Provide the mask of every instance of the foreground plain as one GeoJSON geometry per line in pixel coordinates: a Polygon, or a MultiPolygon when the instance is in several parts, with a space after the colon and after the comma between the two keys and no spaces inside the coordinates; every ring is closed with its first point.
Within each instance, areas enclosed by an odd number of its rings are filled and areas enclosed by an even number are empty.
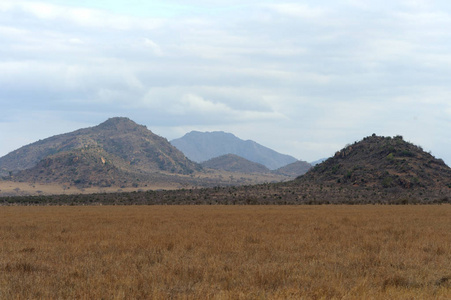
{"type": "Polygon", "coordinates": [[[451,299],[451,205],[419,206],[374,206],[133,206],[49,207],[0,207],[0,299],[54,298],[107,299],[179,299],[253,299],[257,298],[328,299],[451,299]]]}

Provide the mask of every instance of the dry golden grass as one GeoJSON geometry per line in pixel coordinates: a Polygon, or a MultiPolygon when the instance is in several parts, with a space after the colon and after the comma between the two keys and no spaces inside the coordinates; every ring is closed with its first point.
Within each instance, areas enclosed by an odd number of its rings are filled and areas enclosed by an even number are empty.
{"type": "Polygon", "coordinates": [[[166,299],[170,298],[197,299],[268,299],[281,298],[304,299],[451,299],[451,205],[437,206],[240,206],[170,206],[86,207],[0,207],[0,299],[61,298],[68,299],[166,299]]]}

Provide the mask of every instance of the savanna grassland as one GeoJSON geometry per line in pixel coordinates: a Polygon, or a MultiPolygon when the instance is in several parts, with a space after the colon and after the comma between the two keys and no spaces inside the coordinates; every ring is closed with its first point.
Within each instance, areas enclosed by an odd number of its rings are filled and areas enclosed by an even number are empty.
{"type": "Polygon", "coordinates": [[[130,206],[0,207],[0,299],[60,298],[71,299],[179,299],[253,299],[257,298],[328,299],[451,299],[451,205],[419,206],[373,206],[130,206]]]}

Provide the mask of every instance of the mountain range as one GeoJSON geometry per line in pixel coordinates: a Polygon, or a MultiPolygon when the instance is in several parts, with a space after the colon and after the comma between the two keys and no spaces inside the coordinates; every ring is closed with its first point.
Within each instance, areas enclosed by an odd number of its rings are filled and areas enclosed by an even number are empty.
{"type": "Polygon", "coordinates": [[[308,163],[297,161],[284,167],[271,171],[264,166],[233,154],[224,155],[204,162],[202,166],[188,159],[165,139],[154,134],[145,127],[141,126],[126,118],[112,118],[99,125],[52,137],[23,147],[0,158],[0,166],[9,174],[7,182],[42,183],[55,183],[79,186],[142,186],[148,184],[175,182],[179,185],[176,191],[156,193],[136,194],[139,200],[132,194],[121,195],[116,193],[110,201],[124,203],[231,203],[253,204],[264,203],[270,204],[329,203],[451,203],[451,169],[443,161],[426,152],[420,147],[404,141],[401,136],[389,137],[373,135],[337,151],[334,156],[312,167],[308,163]],[[274,173],[286,174],[302,167],[307,173],[287,182],[287,177],[279,177],[278,183],[273,183],[274,173]],[[254,178],[258,177],[266,183],[255,185],[254,178]],[[217,186],[212,189],[197,189],[209,186],[217,186]],[[247,177],[241,172],[245,171],[252,173],[247,177]],[[187,186],[195,187],[195,189],[180,189],[187,186]],[[227,185],[235,186],[228,189],[227,185]]]}
{"type": "Polygon", "coordinates": [[[204,132],[192,131],[180,138],[169,141],[190,159],[196,162],[203,162],[223,155],[232,154],[237,155],[248,160],[264,165],[270,170],[274,170],[297,161],[297,159],[291,156],[279,153],[273,150],[259,144],[251,140],[243,140],[230,133],[226,133],[221,131],[209,132],[204,132]]]}
{"type": "MultiPolygon", "coordinates": [[[[96,126],[81,129],[71,132],[50,137],[22,147],[0,158],[0,175],[13,181],[83,187],[131,187],[158,186],[203,186],[268,182],[286,180],[287,175],[280,173],[272,173],[264,166],[247,160],[238,156],[226,156],[202,165],[191,160],[164,138],[153,133],[144,126],[137,124],[128,118],[114,117],[96,126]],[[228,172],[238,172],[242,174],[233,182],[227,179],[233,174],[218,174],[223,171],[228,172]],[[257,173],[264,175],[259,177],[251,177],[244,175],[257,173]],[[214,169],[219,171],[212,174],[208,169],[214,169]]],[[[263,148],[272,155],[276,152],[258,145],[256,149],[263,148]]],[[[257,145],[249,140],[247,144],[257,145]]],[[[300,175],[302,171],[295,175],[300,175]]]]}
{"type": "Polygon", "coordinates": [[[392,137],[384,137],[373,135],[340,150],[332,157],[312,168],[304,175],[290,181],[226,187],[184,189],[127,193],[104,193],[100,195],[59,195],[39,197],[0,198],[0,204],[20,203],[25,204],[33,203],[50,204],[154,204],[442,204],[451,203],[451,169],[441,160],[424,151],[419,147],[405,141],[400,136],[392,137]]]}
{"type": "MultiPolygon", "coordinates": [[[[0,158],[0,169],[8,182],[55,184],[80,187],[102,186],[107,187],[143,187],[149,185],[172,183],[172,188],[238,185],[247,185],[241,188],[234,187],[233,193],[226,189],[214,189],[204,191],[203,199],[236,203],[237,199],[246,199],[254,203],[343,203],[373,203],[374,198],[389,201],[413,199],[422,203],[445,203],[451,199],[451,170],[443,161],[426,152],[420,147],[404,141],[401,136],[387,137],[373,135],[337,151],[335,155],[314,166],[302,161],[296,161],[272,171],[264,165],[230,153],[209,159],[201,164],[192,161],[164,138],[153,133],[144,126],[139,125],[127,118],[111,118],[99,125],[52,137],[24,146],[0,158]],[[289,181],[287,176],[303,175],[289,181]],[[251,185],[258,182],[267,182],[262,185],[251,185]]],[[[188,133],[188,137],[194,135],[201,141],[201,146],[216,151],[216,145],[208,147],[208,143],[219,139],[210,139],[209,135],[227,137],[239,145],[243,142],[259,150],[253,153],[271,153],[273,158],[287,157],[251,141],[243,141],[230,134],[221,133],[188,133]]],[[[171,203],[187,192],[180,191],[172,197],[171,203]]],[[[196,193],[190,192],[189,199],[196,199],[196,193]]]]}
{"type": "Polygon", "coordinates": [[[262,164],[256,163],[241,157],[237,155],[231,154],[228,154],[213,158],[200,164],[205,168],[235,172],[253,174],[273,174],[295,178],[296,177],[304,174],[313,166],[305,161],[297,161],[275,170],[271,170],[262,164]]]}

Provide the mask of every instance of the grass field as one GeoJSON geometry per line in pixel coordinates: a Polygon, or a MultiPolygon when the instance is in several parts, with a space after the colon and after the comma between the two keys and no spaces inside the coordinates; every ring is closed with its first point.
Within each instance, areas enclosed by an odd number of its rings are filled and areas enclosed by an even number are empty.
{"type": "Polygon", "coordinates": [[[0,299],[33,299],[37,298],[84,299],[205,299],[278,299],[451,299],[451,205],[437,205],[433,206],[178,206],[0,207],[0,299]]]}

